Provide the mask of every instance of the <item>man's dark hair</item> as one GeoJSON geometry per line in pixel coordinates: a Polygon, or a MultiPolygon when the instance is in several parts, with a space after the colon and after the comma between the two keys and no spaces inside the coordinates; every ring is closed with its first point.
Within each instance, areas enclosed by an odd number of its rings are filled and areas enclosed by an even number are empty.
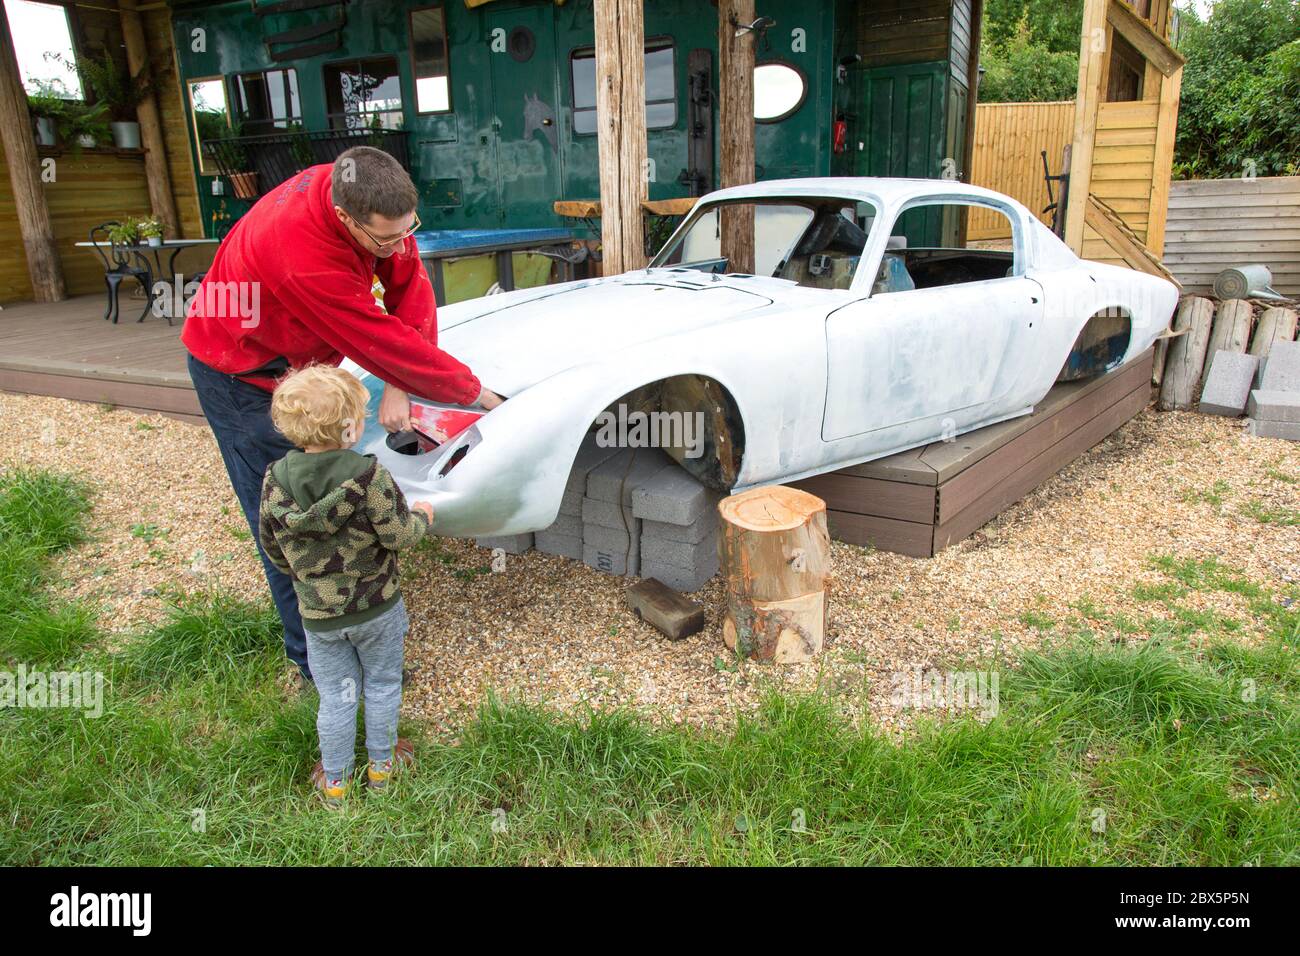
{"type": "Polygon", "coordinates": [[[377,214],[386,218],[397,219],[414,211],[418,204],[418,192],[409,175],[395,158],[380,149],[367,146],[356,146],[345,151],[334,161],[332,177],[332,201],[356,220],[368,224],[372,215],[377,214]]]}

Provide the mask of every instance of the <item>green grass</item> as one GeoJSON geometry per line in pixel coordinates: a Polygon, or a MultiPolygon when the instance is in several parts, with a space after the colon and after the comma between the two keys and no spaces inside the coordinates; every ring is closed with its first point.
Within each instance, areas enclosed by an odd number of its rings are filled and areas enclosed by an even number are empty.
{"type": "MultiPolygon", "coordinates": [[[[1168,557],[1152,562],[1179,591],[1159,592],[1170,602],[1191,589],[1214,588],[1242,594],[1268,639],[1254,647],[1215,638],[1196,649],[1173,637],[1140,643],[1072,640],[1000,672],[1000,713],[987,723],[959,715],[941,724],[923,722],[900,743],[848,725],[827,696],[773,696],[727,733],[654,727],[627,712],[562,714],[489,696],[454,746],[406,728],[418,741],[419,768],[382,797],[359,796],[335,814],[314,803],[304,778],[316,755],[313,700],[286,699],[276,679],[284,670],[273,613],[222,596],[179,596],[167,622],[112,656],[83,635],[46,656],[64,666],[102,670],[106,676],[105,713],[95,720],[69,710],[0,709],[0,862],[24,864],[783,863],[832,864],[1296,864],[1300,819],[1297,801],[1297,613],[1229,567],[1168,557]]],[[[28,584],[43,594],[58,594],[47,565],[33,557],[28,584]]],[[[51,553],[56,526],[20,532],[33,553],[51,553]]],[[[1102,627],[1106,610],[1088,601],[1087,617],[1102,627]]],[[[0,485],[0,514],[10,514],[9,485],[0,485]]],[[[56,597],[46,597],[44,612],[62,613],[56,597]]]]}

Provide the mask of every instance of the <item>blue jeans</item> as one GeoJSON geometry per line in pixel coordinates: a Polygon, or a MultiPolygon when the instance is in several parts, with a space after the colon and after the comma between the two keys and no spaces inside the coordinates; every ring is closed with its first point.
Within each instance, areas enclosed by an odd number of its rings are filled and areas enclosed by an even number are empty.
{"type": "Polygon", "coordinates": [[[264,476],[269,466],[296,447],[275,429],[270,416],[270,393],[212,368],[188,355],[188,367],[202,410],[214,434],[231,483],[253,535],[273,599],[283,625],[285,654],[310,679],[304,629],[291,579],[270,563],[261,546],[258,533],[260,500],[264,476]]]}

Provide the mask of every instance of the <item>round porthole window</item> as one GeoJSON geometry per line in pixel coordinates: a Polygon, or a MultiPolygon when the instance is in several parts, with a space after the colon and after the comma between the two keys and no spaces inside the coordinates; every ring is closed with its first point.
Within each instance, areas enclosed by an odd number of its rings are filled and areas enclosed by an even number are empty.
{"type": "Polygon", "coordinates": [[[803,102],[808,87],[802,73],[785,63],[763,63],[754,68],[754,109],[756,122],[776,122],[784,119],[796,111],[803,102]]]}
{"type": "Polygon", "coordinates": [[[517,62],[527,62],[533,56],[535,49],[535,40],[533,32],[529,28],[520,26],[513,29],[509,34],[507,40],[507,48],[510,55],[517,62]]]}

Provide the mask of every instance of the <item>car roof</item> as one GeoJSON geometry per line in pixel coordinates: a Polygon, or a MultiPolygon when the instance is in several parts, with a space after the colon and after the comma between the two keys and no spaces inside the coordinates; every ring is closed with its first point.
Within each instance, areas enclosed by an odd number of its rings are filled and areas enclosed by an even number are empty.
{"type": "Polygon", "coordinates": [[[816,177],[770,180],[724,188],[707,194],[701,199],[709,201],[726,199],[795,196],[823,196],[876,201],[891,206],[922,196],[933,196],[951,193],[969,197],[983,198],[1019,207],[1015,200],[995,191],[954,180],[914,178],[859,177],[816,177]]]}

